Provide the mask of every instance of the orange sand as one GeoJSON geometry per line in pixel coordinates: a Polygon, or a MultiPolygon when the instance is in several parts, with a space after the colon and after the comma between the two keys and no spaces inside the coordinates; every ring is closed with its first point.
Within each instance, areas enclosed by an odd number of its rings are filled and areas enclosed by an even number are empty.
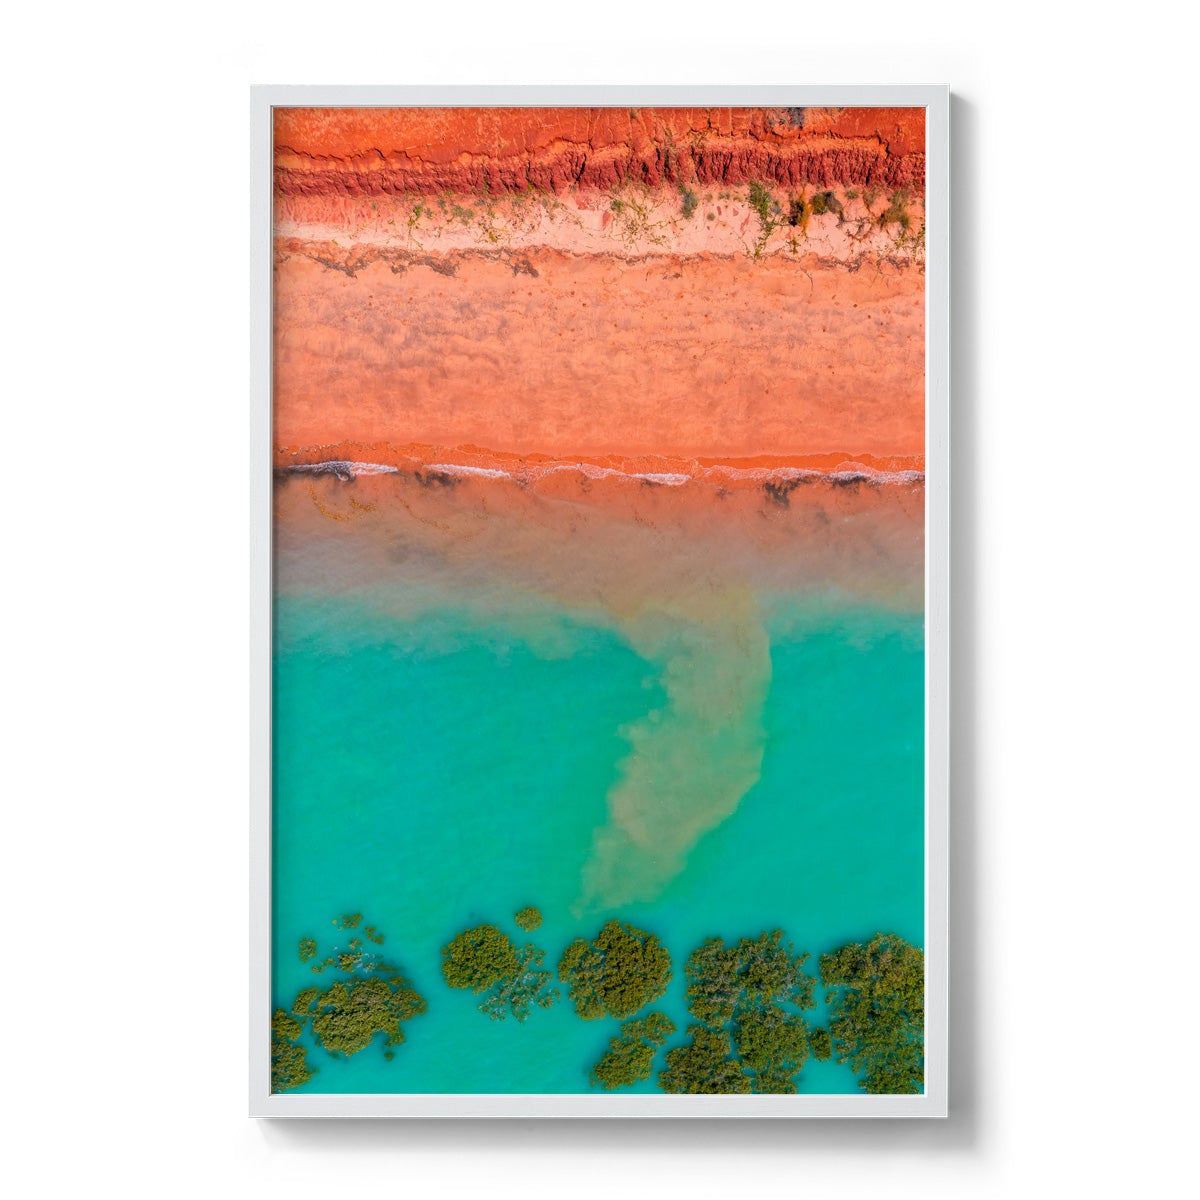
{"type": "Polygon", "coordinates": [[[338,442],[474,444],[513,453],[784,457],[835,452],[911,458],[924,454],[923,274],[888,266],[808,270],[794,261],[695,256],[625,260],[613,255],[579,257],[532,249],[518,262],[485,252],[402,267],[366,257],[351,274],[290,248],[281,249],[276,265],[275,432],[277,445],[309,448],[338,442]]]}

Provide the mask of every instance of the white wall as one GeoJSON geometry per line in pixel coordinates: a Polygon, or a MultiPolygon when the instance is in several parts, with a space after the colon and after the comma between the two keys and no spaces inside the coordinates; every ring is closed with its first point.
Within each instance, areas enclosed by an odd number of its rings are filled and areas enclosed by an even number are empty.
{"type": "Polygon", "coordinates": [[[25,1174],[14,1194],[217,1197],[379,1195],[796,1195],[931,1197],[1178,1194],[1186,1149],[1196,952],[1181,927],[1190,886],[1197,783],[1183,744],[1196,739],[1194,569],[1196,119],[1183,6],[919,3],[676,5],[637,3],[277,3],[218,3],[25,6],[9,16],[3,139],[6,332],[4,525],[9,557],[4,887],[7,1168],[25,1174]],[[954,1117],[944,1124],[269,1125],[244,1118],[247,649],[247,91],[249,82],[949,82],[956,90],[956,648],[954,1117]]]}

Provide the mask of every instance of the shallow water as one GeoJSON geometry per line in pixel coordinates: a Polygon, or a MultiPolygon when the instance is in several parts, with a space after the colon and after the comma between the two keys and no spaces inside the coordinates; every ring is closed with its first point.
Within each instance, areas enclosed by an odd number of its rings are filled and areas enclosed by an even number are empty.
{"type": "MultiPolygon", "coordinates": [[[[390,1063],[377,1044],[346,1061],[311,1048],[312,1092],[572,1092],[588,1090],[586,1072],[618,1029],[617,1021],[580,1021],[566,1002],[519,1023],[489,1021],[470,993],[449,991],[440,978],[440,947],[465,926],[490,920],[523,941],[510,916],[527,903],[540,906],[546,923],[529,938],[545,948],[551,969],[566,943],[616,916],[658,933],[672,953],[676,973],[660,1007],[685,1031],[683,961],[709,935],[733,938],[779,927],[813,956],[884,930],[923,944],[923,617],[803,591],[740,596],[736,620],[692,622],[677,612],[640,627],[606,624],[548,601],[515,617],[459,604],[451,593],[390,611],[366,590],[307,588],[277,597],[274,690],[274,997],[281,1006],[319,979],[296,959],[300,937],[333,934],[332,917],[357,910],[387,934],[386,955],[403,966],[429,1004],[390,1063]],[[729,745],[714,745],[724,696],[736,728],[729,745]],[[646,803],[657,780],[674,805],[661,820],[646,803]],[[689,796],[702,816],[687,822],[689,796]],[[718,764],[735,764],[712,785],[718,764]]],[[[853,1092],[857,1082],[846,1067],[809,1061],[799,1078],[802,1092],[853,1092]]]]}

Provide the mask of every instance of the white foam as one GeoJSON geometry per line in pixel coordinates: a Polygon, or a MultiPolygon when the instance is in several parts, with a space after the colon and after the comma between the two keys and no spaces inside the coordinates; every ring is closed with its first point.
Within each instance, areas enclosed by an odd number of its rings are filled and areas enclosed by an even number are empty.
{"type": "MultiPolygon", "coordinates": [[[[925,473],[916,470],[880,471],[859,463],[852,468],[827,472],[809,468],[783,467],[762,467],[740,468],[722,463],[699,469],[696,478],[711,480],[718,478],[763,482],[769,480],[800,480],[848,483],[857,481],[870,484],[919,485],[925,482],[925,473]]],[[[545,468],[532,468],[530,473],[534,479],[562,471],[581,474],[590,480],[614,477],[669,486],[681,486],[691,481],[693,476],[681,473],[627,472],[586,462],[556,464],[545,468]]],[[[350,475],[388,475],[405,473],[403,468],[387,464],[338,460],[328,460],[322,462],[292,465],[287,470],[300,473],[350,475]]],[[[450,475],[515,481],[518,476],[500,469],[449,463],[426,464],[422,469],[450,475]]]]}
{"type": "Polygon", "coordinates": [[[399,468],[386,464],[359,462],[340,462],[332,465],[346,468],[356,475],[372,475],[399,474],[399,468]]]}
{"type": "Polygon", "coordinates": [[[683,474],[659,473],[643,473],[636,476],[640,479],[669,486],[680,486],[690,481],[690,476],[683,474]]]}
{"type": "Polygon", "coordinates": [[[625,473],[611,468],[600,467],[589,463],[582,462],[574,464],[559,464],[544,470],[546,475],[562,471],[582,473],[587,478],[593,480],[612,476],[625,477],[625,473]]]}
{"type": "Polygon", "coordinates": [[[455,464],[430,464],[426,469],[432,471],[437,471],[445,473],[466,476],[475,476],[496,479],[512,479],[513,475],[502,470],[455,464]]]}
{"type": "Polygon", "coordinates": [[[307,474],[331,474],[343,476],[399,474],[399,468],[385,464],[337,460],[327,460],[313,463],[292,464],[285,469],[291,472],[307,474]]]}

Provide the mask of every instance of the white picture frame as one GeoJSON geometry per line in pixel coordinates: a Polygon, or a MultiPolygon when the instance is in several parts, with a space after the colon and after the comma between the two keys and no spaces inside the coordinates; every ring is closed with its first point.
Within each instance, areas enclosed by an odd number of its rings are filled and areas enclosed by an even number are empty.
{"type": "Polygon", "coordinates": [[[251,90],[251,770],[250,865],[249,1115],[259,1117],[947,1117],[950,635],[949,89],[943,86],[258,86],[251,90]],[[276,107],[505,106],[823,106],[823,107],[918,107],[926,110],[925,963],[925,1090],[921,1095],[271,1094],[272,110],[276,107]]]}

